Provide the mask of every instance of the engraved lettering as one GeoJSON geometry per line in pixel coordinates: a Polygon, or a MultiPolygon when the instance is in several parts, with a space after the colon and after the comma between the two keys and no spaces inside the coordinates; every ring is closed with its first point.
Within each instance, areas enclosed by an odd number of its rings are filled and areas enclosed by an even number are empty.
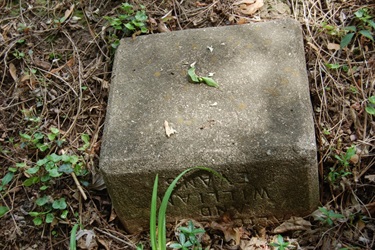
{"type": "Polygon", "coordinates": [[[211,216],[211,212],[209,207],[204,207],[202,208],[201,209],[201,215],[204,216],[211,216]]]}
{"type": "Polygon", "coordinates": [[[254,191],[254,200],[257,200],[257,198],[264,199],[270,199],[270,197],[267,190],[264,188],[256,188],[254,191]]]}

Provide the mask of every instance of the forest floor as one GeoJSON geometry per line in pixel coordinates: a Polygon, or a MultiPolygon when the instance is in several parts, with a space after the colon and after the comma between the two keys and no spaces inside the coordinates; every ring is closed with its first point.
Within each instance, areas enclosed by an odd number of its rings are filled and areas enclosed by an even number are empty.
{"type": "MultiPolygon", "coordinates": [[[[231,226],[230,218],[218,218],[218,222],[196,222],[207,232],[199,239],[204,249],[272,249],[272,243],[282,249],[360,249],[375,249],[375,91],[375,50],[374,46],[375,16],[375,2],[371,0],[256,0],[234,1],[196,0],[175,1],[150,0],[128,1],[131,6],[119,1],[80,0],[48,1],[43,0],[17,1],[4,0],[0,2],[0,216],[0,249],[69,249],[70,238],[76,239],[78,249],[133,249],[142,244],[145,250],[151,247],[149,233],[129,234],[123,229],[113,209],[98,169],[99,155],[111,77],[111,71],[115,49],[121,37],[143,35],[187,29],[241,24],[290,17],[300,22],[304,33],[305,55],[315,122],[321,197],[321,207],[307,217],[254,225],[231,226]]],[[[168,241],[178,241],[178,223],[168,226],[168,241]]]]}

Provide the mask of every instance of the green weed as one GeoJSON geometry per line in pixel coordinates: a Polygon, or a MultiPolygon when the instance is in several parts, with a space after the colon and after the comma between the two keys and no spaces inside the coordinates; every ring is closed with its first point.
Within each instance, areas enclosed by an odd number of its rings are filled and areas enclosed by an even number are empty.
{"type": "Polygon", "coordinates": [[[348,148],[346,152],[339,155],[336,154],[335,157],[338,161],[339,165],[338,167],[331,167],[327,177],[330,183],[335,184],[338,180],[342,179],[342,178],[352,174],[352,173],[349,168],[350,164],[350,161],[352,158],[356,153],[356,148],[357,147],[353,146],[349,148],[348,148]]]}
{"type": "Polygon", "coordinates": [[[55,219],[55,215],[59,213],[60,214],[60,218],[65,220],[66,219],[68,214],[67,205],[65,198],[61,198],[53,201],[52,197],[48,196],[44,196],[39,198],[35,202],[37,206],[42,207],[44,211],[42,212],[32,211],[34,212],[28,212],[30,216],[34,217],[33,221],[34,225],[38,226],[42,224],[43,222],[44,221],[49,224],[53,222],[55,219]]]}
{"type": "Polygon", "coordinates": [[[273,242],[269,244],[272,246],[277,248],[275,249],[282,250],[283,250],[288,248],[290,244],[289,242],[285,242],[282,235],[278,235],[277,238],[277,243],[273,242]]]}
{"type": "Polygon", "coordinates": [[[316,218],[320,221],[324,223],[322,224],[328,224],[326,225],[332,226],[335,220],[344,218],[344,216],[342,214],[336,213],[332,210],[327,210],[327,208],[323,207],[319,207],[320,214],[321,215],[316,218]]]}
{"type": "Polygon", "coordinates": [[[342,153],[339,155],[335,155],[335,157],[339,162],[341,165],[346,167],[350,165],[350,160],[356,153],[356,148],[355,146],[351,146],[351,147],[347,149],[346,153],[342,153]]]}
{"type": "Polygon", "coordinates": [[[195,228],[195,227],[192,221],[189,221],[187,227],[180,227],[179,230],[180,232],[178,238],[179,242],[174,242],[169,245],[170,248],[177,249],[187,250],[188,249],[201,249],[201,245],[199,239],[200,236],[205,233],[205,230],[201,228],[195,228]]]}
{"type": "MultiPolygon", "coordinates": [[[[225,178],[219,174],[219,173],[209,168],[203,167],[198,166],[187,169],[178,175],[169,186],[166,191],[163,197],[162,201],[160,205],[158,215],[157,212],[157,204],[158,182],[158,175],[156,175],[153,187],[152,197],[151,201],[150,224],[150,236],[151,246],[153,250],[166,250],[166,214],[167,206],[168,202],[173,190],[180,179],[187,173],[194,170],[202,170],[210,172],[219,177],[223,179],[225,178]]],[[[190,242],[190,236],[195,235],[194,226],[190,233],[188,237],[188,241],[190,242]]],[[[186,236],[187,235],[183,234],[185,238],[184,244],[186,248],[186,236]]],[[[188,228],[186,232],[188,234],[190,228],[188,228]]],[[[180,241],[181,244],[181,238],[180,241]]]]}
{"type": "Polygon", "coordinates": [[[368,114],[373,115],[375,116],[375,96],[370,96],[368,99],[369,103],[368,101],[368,104],[365,109],[368,114]]]}
{"type": "Polygon", "coordinates": [[[140,10],[135,11],[133,5],[127,3],[123,3],[120,8],[120,12],[117,16],[113,17],[106,16],[104,17],[109,23],[109,24],[114,30],[113,34],[109,38],[110,43],[111,41],[111,45],[115,50],[119,44],[119,38],[126,36],[131,36],[132,34],[136,34],[147,33],[148,29],[146,23],[148,17],[145,10],[145,6],[140,5],[140,10]]]}
{"type": "Polygon", "coordinates": [[[372,41],[374,42],[374,37],[373,39],[372,31],[375,30],[375,22],[373,21],[373,17],[368,13],[368,9],[367,8],[364,8],[360,9],[354,13],[357,24],[355,25],[344,27],[344,31],[348,33],[347,34],[343,36],[340,43],[340,47],[343,48],[347,47],[351,42],[356,35],[360,35],[367,38],[372,41]]]}

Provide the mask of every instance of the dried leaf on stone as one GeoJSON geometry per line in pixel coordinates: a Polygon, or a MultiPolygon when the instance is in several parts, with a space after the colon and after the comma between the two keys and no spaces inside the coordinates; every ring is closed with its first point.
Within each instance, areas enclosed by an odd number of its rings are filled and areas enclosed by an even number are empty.
{"type": "Polygon", "coordinates": [[[168,138],[173,134],[177,133],[176,129],[175,131],[171,126],[170,127],[168,121],[165,121],[164,124],[165,132],[168,138]]]}
{"type": "Polygon", "coordinates": [[[240,12],[243,14],[248,15],[252,15],[262,7],[264,6],[264,1],[262,0],[242,0],[244,1],[239,1],[234,3],[233,5],[239,5],[240,12]]]}
{"type": "Polygon", "coordinates": [[[284,222],[279,226],[274,229],[274,233],[277,234],[283,233],[288,231],[307,230],[311,228],[311,224],[310,222],[305,220],[301,217],[291,217],[290,219],[284,222]]]}

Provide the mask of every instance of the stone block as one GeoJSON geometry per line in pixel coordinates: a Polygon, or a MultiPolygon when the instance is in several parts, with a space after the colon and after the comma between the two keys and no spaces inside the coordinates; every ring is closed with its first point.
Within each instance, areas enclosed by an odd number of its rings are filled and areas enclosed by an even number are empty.
{"type": "Polygon", "coordinates": [[[198,172],[187,176],[174,192],[167,211],[168,219],[193,218],[199,220],[216,220],[222,212],[230,212],[236,222],[241,223],[251,218],[273,216],[280,218],[296,215],[305,215],[315,209],[319,201],[316,149],[312,109],[309,93],[302,34],[299,22],[289,19],[261,23],[180,31],[123,39],[116,53],[100,158],[100,167],[115,209],[119,217],[128,230],[132,232],[148,228],[150,202],[155,175],[159,174],[159,197],[163,194],[171,180],[187,167],[198,166],[210,167],[221,173],[228,181],[223,181],[203,172],[198,172]],[[187,71],[192,62],[196,62],[196,74],[204,76],[214,73],[212,77],[219,84],[219,88],[189,82],[187,71]],[[167,138],[164,126],[165,120],[178,132],[167,138]]]}

